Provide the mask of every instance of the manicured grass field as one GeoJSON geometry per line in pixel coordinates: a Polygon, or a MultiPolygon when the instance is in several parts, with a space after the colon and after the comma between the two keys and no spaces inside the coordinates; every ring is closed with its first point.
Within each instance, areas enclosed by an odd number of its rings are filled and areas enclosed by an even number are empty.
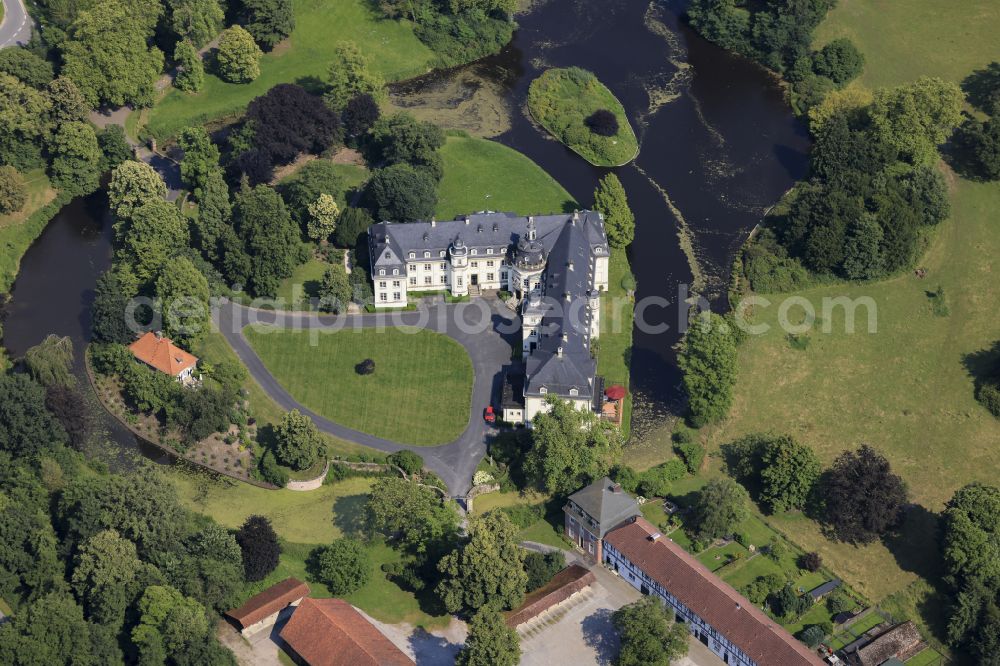
{"type": "Polygon", "coordinates": [[[447,443],[459,436],[469,422],[473,374],[471,361],[461,345],[443,335],[424,330],[413,331],[391,328],[384,330],[347,330],[320,334],[313,341],[310,332],[246,328],[246,337],[276,378],[302,404],[336,422],[358,430],[406,444],[433,445],[447,443]],[[372,375],[362,376],[355,372],[355,365],[368,358],[375,361],[376,370],[372,375]]]}
{"type": "Polygon", "coordinates": [[[622,106],[614,94],[591,73],[578,68],[559,69],[548,69],[532,83],[529,90],[528,107],[533,118],[555,137],[592,164],[599,166],[620,166],[634,159],[638,152],[638,142],[622,106]],[[593,133],[583,122],[596,111],[601,109],[611,111],[618,119],[618,132],[612,136],[603,136],[593,133]]]}
{"type": "Polygon", "coordinates": [[[277,306],[284,310],[294,311],[307,309],[309,299],[318,297],[323,276],[331,264],[319,259],[313,258],[295,268],[291,276],[282,281],[277,292],[277,306]]]}
{"type": "Polygon", "coordinates": [[[444,176],[438,188],[438,202],[436,214],[439,219],[453,219],[458,215],[485,210],[512,212],[523,215],[561,212],[578,206],[567,192],[544,170],[524,155],[497,142],[473,137],[450,135],[440,152],[444,163],[444,176]]]}
{"type": "Polygon", "coordinates": [[[195,96],[171,89],[149,114],[147,128],[161,140],[174,136],[183,127],[235,116],[242,112],[249,101],[279,83],[299,83],[311,88],[326,78],[334,47],[340,41],[353,40],[371,61],[373,68],[391,81],[424,73],[429,70],[434,54],[416,38],[409,22],[384,19],[373,5],[365,0],[293,0],[296,26],[286,44],[282,44],[261,59],[261,77],[249,84],[229,84],[210,74],[206,76],[204,89],[195,96]]]}
{"type": "MultiPolygon", "coordinates": [[[[633,328],[633,304],[622,285],[623,278],[630,273],[630,266],[624,250],[612,248],[609,263],[609,290],[602,295],[600,333],[598,347],[598,374],[605,378],[605,385],[621,384],[628,388],[630,376],[630,363],[633,328]]],[[[630,422],[632,403],[631,393],[625,397],[622,430],[627,436],[630,430],[630,422]]]]}
{"type": "Polygon", "coordinates": [[[1000,28],[1000,4],[992,0],[962,0],[958,2],[941,2],[937,0],[908,0],[904,2],[887,2],[883,0],[840,0],[816,32],[816,47],[842,36],[850,37],[865,54],[867,63],[860,82],[871,88],[897,84],[915,79],[922,75],[936,76],[958,82],[970,73],[994,60],[1000,60],[1000,41],[996,37],[1000,28]]]}
{"type": "Polygon", "coordinates": [[[58,193],[52,188],[43,169],[37,169],[22,174],[28,187],[27,202],[21,211],[8,215],[0,215],[0,292],[7,292],[16,276],[20,260],[27,248],[40,233],[48,220],[28,219],[37,211],[53,200],[58,193]]]}

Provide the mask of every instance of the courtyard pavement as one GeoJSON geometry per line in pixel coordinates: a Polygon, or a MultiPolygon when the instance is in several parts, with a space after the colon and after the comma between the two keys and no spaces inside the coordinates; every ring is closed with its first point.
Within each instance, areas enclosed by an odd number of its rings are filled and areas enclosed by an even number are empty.
{"type": "Polygon", "coordinates": [[[419,305],[417,310],[388,313],[326,315],[304,312],[279,312],[249,308],[229,301],[220,304],[215,313],[215,323],[255,380],[278,405],[287,410],[296,409],[311,417],[321,431],[351,442],[386,452],[408,449],[422,456],[427,467],[440,476],[454,497],[464,496],[471,487],[475,468],[486,453],[486,442],[497,433],[482,420],[482,412],[487,404],[496,404],[500,395],[502,380],[502,368],[510,363],[512,343],[520,344],[520,323],[516,314],[493,298],[480,298],[464,303],[419,305]],[[250,323],[270,324],[294,330],[323,332],[343,328],[373,328],[386,325],[387,320],[395,325],[420,327],[447,335],[463,346],[473,362],[474,380],[469,422],[461,435],[450,443],[438,446],[410,446],[364,433],[334,422],[306,408],[291,396],[269,371],[243,335],[243,328],[250,323]]]}

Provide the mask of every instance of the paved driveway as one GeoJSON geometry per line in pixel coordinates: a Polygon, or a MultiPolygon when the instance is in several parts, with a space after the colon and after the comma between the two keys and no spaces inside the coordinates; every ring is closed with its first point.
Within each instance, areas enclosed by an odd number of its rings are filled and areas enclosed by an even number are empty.
{"type": "Polygon", "coordinates": [[[221,304],[215,311],[215,323],[263,390],[285,410],[297,409],[312,418],[320,430],[345,440],[386,452],[408,449],[420,454],[428,467],[443,479],[453,496],[463,496],[470,488],[475,468],[486,452],[487,439],[496,433],[481,418],[481,410],[501,394],[502,367],[510,362],[511,342],[519,340],[520,323],[516,315],[497,301],[483,298],[466,303],[420,306],[417,311],[352,315],[326,315],[258,310],[227,302],[221,304]],[[447,335],[461,344],[470,355],[475,375],[469,421],[463,433],[453,442],[435,447],[410,446],[366,434],[334,422],[304,407],[287,392],[268,370],[244,337],[243,328],[251,322],[278,326],[293,330],[321,332],[346,328],[374,328],[393,325],[422,327],[447,335]]]}
{"type": "Polygon", "coordinates": [[[26,44],[30,40],[33,22],[26,9],[23,0],[2,0],[4,8],[3,19],[0,25],[0,48],[26,44]]]}

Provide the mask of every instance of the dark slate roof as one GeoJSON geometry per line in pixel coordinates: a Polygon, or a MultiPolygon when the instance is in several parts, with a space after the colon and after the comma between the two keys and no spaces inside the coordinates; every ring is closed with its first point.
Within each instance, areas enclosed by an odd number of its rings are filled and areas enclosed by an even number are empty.
{"type": "Polygon", "coordinates": [[[525,405],[523,392],[524,380],[524,375],[521,370],[512,368],[506,368],[503,374],[502,396],[501,401],[501,408],[523,409],[525,405]]]}
{"type": "Polygon", "coordinates": [[[810,596],[814,599],[818,599],[826,595],[840,587],[841,583],[840,579],[834,579],[826,582],[809,591],[810,596]]]}
{"type": "MultiPolygon", "coordinates": [[[[568,500],[580,508],[598,523],[599,529],[598,537],[602,537],[610,530],[633,516],[641,515],[638,505],[632,496],[622,490],[619,485],[615,491],[615,485],[607,476],[569,496],[568,500]]],[[[573,512],[568,506],[565,510],[573,512]]]]}

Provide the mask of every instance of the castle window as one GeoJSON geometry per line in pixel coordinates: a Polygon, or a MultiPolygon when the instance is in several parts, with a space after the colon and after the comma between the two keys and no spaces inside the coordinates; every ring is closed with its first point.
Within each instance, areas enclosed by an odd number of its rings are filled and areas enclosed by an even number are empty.
{"type": "Polygon", "coordinates": [[[399,288],[401,283],[400,281],[396,280],[392,283],[393,288],[399,288]]]}
{"type": "Polygon", "coordinates": [[[386,281],[380,281],[379,283],[379,287],[383,289],[386,288],[387,284],[386,281]]]}
{"type": "Polygon", "coordinates": [[[444,257],[446,256],[446,252],[443,250],[441,250],[439,254],[440,257],[444,257]]]}
{"type": "Polygon", "coordinates": [[[393,296],[393,300],[396,301],[397,301],[401,300],[401,296],[400,292],[394,292],[393,296]]]}
{"type": "Polygon", "coordinates": [[[447,266],[446,262],[441,262],[440,266],[441,270],[446,270],[447,266]]]}
{"type": "Polygon", "coordinates": [[[472,255],[476,255],[478,254],[478,250],[476,249],[472,249],[471,252],[472,255]]]}
{"type": "Polygon", "coordinates": [[[569,390],[569,394],[572,396],[577,396],[579,392],[576,388],[572,388],[569,390]]]}
{"type": "Polygon", "coordinates": [[[385,269],[379,269],[379,275],[383,276],[386,274],[385,269]]]}
{"type": "Polygon", "coordinates": [[[546,387],[542,387],[539,389],[539,393],[543,395],[546,395],[547,393],[547,389],[546,387]]]}
{"type": "Polygon", "coordinates": [[[431,285],[432,280],[432,276],[428,275],[427,274],[424,278],[424,284],[427,285],[431,285]]]}
{"type": "Polygon", "coordinates": [[[471,263],[471,267],[474,268],[478,268],[478,264],[479,265],[477,261],[472,261],[471,263]]]}
{"type": "Polygon", "coordinates": [[[441,284],[445,284],[446,282],[446,276],[442,274],[440,277],[440,282],[441,284]]]}
{"type": "Polygon", "coordinates": [[[409,258],[412,259],[416,256],[414,252],[410,252],[409,254],[409,258]]]}
{"type": "Polygon", "coordinates": [[[487,260],[487,267],[493,267],[495,263],[493,260],[489,260],[488,262],[487,260]]]}
{"type": "Polygon", "coordinates": [[[490,255],[492,255],[494,252],[493,248],[488,248],[487,250],[487,254],[490,255]]]}
{"type": "Polygon", "coordinates": [[[495,279],[495,274],[493,273],[487,273],[487,281],[492,283],[495,279]]]}
{"type": "Polygon", "coordinates": [[[411,286],[415,286],[417,282],[416,278],[415,276],[411,276],[409,279],[409,283],[411,286]]]}
{"type": "Polygon", "coordinates": [[[430,271],[431,269],[431,264],[429,263],[425,264],[424,265],[424,270],[426,271],[430,271]]]}
{"type": "Polygon", "coordinates": [[[397,275],[399,274],[399,270],[396,268],[394,268],[392,272],[393,275],[397,275]]]}
{"type": "Polygon", "coordinates": [[[425,257],[423,258],[428,258],[432,255],[431,254],[429,251],[425,251],[423,256],[425,257]]]}
{"type": "Polygon", "coordinates": [[[384,302],[387,301],[387,294],[384,292],[379,293],[380,301],[384,302]]]}

